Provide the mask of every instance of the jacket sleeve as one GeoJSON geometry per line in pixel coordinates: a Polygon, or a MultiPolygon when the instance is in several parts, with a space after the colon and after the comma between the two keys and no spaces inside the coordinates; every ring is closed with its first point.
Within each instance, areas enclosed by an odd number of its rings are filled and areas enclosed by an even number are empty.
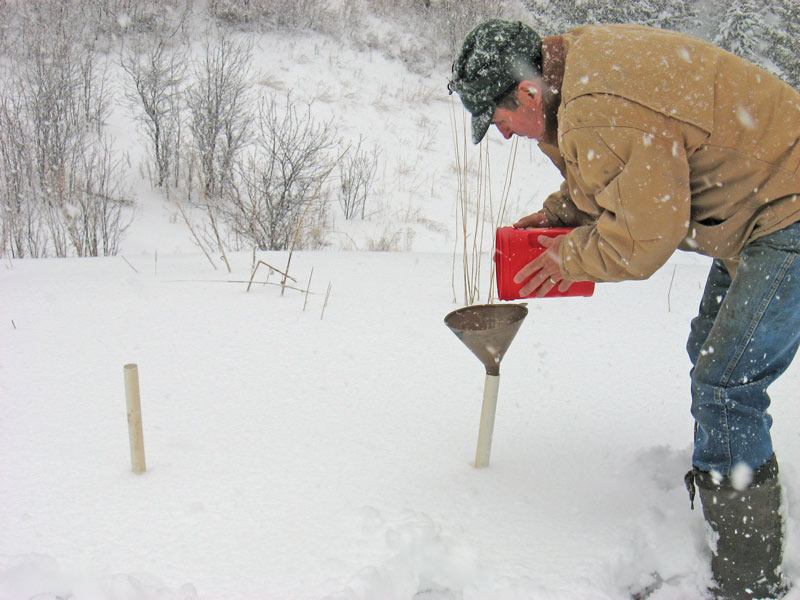
{"type": "Polygon", "coordinates": [[[566,180],[566,164],[557,145],[540,142],[539,148],[551,161],[561,173],[565,180],[558,190],[549,195],[543,204],[543,211],[547,218],[550,227],[575,227],[593,222],[596,217],[585,213],[576,207],[570,196],[566,180]]]}
{"type": "Polygon", "coordinates": [[[592,126],[571,128],[563,134],[562,147],[567,165],[567,188],[578,206],[593,206],[599,215],[594,223],[582,226],[570,233],[560,248],[561,267],[568,279],[576,280],[607,281],[646,279],[665,263],[686,235],[689,223],[691,202],[688,162],[681,139],[664,129],[656,136],[651,129],[617,126],[592,126]]]}
{"type": "Polygon", "coordinates": [[[594,222],[594,217],[580,210],[576,207],[569,194],[567,181],[565,180],[558,191],[550,194],[543,204],[543,211],[547,218],[549,227],[576,227],[594,222]]]}

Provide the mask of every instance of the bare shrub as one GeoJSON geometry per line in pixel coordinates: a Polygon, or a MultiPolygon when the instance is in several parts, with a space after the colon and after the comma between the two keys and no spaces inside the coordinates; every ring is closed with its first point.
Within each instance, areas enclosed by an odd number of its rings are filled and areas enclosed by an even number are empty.
{"type": "Polygon", "coordinates": [[[236,0],[209,0],[208,11],[211,16],[220,23],[241,29],[254,30],[276,29],[281,30],[304,30],[331,31],[336,29],[336,13],[330,8],[327,0],[250,0],[243,2],[236,0]]]}
{"type": "Polygon", "coordinates": [[[6,54],[8,47],[9,33],[14,15],[13,6],[6,0],[0,0],[0,54],[6,54]]]}
{"type": "Polygon", "coordinates": [[[3,166],[8,169],[2,179],[4,245],[16,256],[66,256],[72,252],[81,255],[115,252],[118,240],[124,229],[121,210],[125,203],[111,179],[118,176],[118,162],[112,161],[109,147],[102,140],[101,133],[112,99],[100,58],[84,23],[62,3],[44,1],[20,5],[16,23],[16,54],[10,64],[2,104],[3,166]]]}
{"type": "Polygon", "coordinates": [[[262,100],[258,113],[258,135],[252,151],[247,158],[238,163],[236,184],[226,196],[225,209],[226,219],[234,234],[241,240],[266,250],[287,250],[297,235],[296,248],[318,247],[324,244],[329,198],[322,184],[333,166],[328,154],[335,144],[335,137],[331,122],[317,122],[312,115],[312,105],[308,104],[301,112],[288,95],[285,107],[280,109],[274,95],[262,100]]]}
{"type": "Polygon", "coordinates": [[[428,2],[421,0],[345,0],[340,11],[342,23],[346,29],[345,36],[360,47],[379,50],[387,56],[404,62],[408,69],[415,73],[426,74],[439,67],[443,61],[450,62],[459,48],[467,32],[481,21],[491,17],[522,18],[527,15],[527,11],[518,0],[439,0],[428,2]],[[378,32],[372,26],[368,15],[377,16],[379,21],[390,24],[390,28],[382,27],[378,32]]]}
{"type": "Polygon", "coordinates": [[[36,257],[45,256],[47,249],[47,236],[40,213],[41,205],[36,199],[34,182],[36,181],[29,123],[22,115],[18,102],[4,96],[0,101],[0,196],[2,224],[2,248],[10,252],[12,257],[36,257]]]}
{"type": "Polygon", "coordinates": [[[490,18],[514,18],[522,16],[526,16],[523,8],[515,3],[504,0],[480,0],[469,2],[465,2],[458,0],[439,0],[430,4],[426,11],[436,31],[436,39],[441,40],[440,50],[444,58],[454,57],[459,50],[466,34],[479,23],[490,18]]]}
{"type": "Polygon", "coordinates": [[[178,31],[183,31],[187,28],[192,11],[193,0],[70,0],[71,10],[81,15],[84,21],[90,24],[97,37],[112,40],[117,37],[131,34],[138,35],[146,34],[158,38],[168,38],[178,31]]]}
{"type": "Polygon", "coordinates": [[[333,13],[328,7],[328,3],[324,0],[267,0],[262,3],[267,10],[265,16],[268,23],[279,29],[299,29],[322,30],[326,29],[326,22],[333,18],[333,13]]]}
{"type": "Polygon", "coordinates": [[[362,149],[363,136],[360,136],[356,147],[344,155],[338,166],[340,177],[338,192],[338,201],[346,219],[350,220],[359,217],[364,220],[367,199],[375,178],[380,150],[375,146],[370,150],[362,149]]]}
{"type": "Polygon", "coordinates": [[[210,0],[207,5],[207,9],[209,13],[219,24],[237,27],[241,29],[256,29],[260,23],[260,16],[259,3],[244,2],[239,2],[235,0],[210,0]]]}
{"type": "Polygon", "coordinates": [[[234,41],[230,34],[217,30],[215,34],[207,34],[203,41],[203,53],[194,67],[196,82],[187,92],[187,99],[190,116],[190,128],[193,138],[193,152],[196,153],[206,198],[213,203],[223,194],[236,157],[247,141],[251,116],[249,65],[253,50],[250,45],[234,41]]]}
{"type": "Polygon", "coordinates": [[[400,250],[403,237],[403,230],[386,226],[378,239],[371,238],[367,240],[367,248],[369,251],[390,252],[395,252],[400,250]]]}
{"type": "Polygon", "coordinates": [[[129,85],[127,95],[132,104],[136,107],[138,120],[143,124],[150,148],[149,171],[151,182],[156,187],[168,186],[171,182],[176,186],[180,176],[180,154],[179,150],[182,131],[181,104],[187,57],[184,49],[168,44],[167,40],[147,37],[129,46],[120,56],[120,64],[128,76],[129,85]]]}
{"type": "Polygon", "coordinates": [[[122,185],[123,158],[114,154],[110,141],[106,138],[93,142],[81,157],[82,163],[76,171],[77,176],[74,181],[74,189],[71,195],[72,202],[65,211],[68,229],[72,245],[79,256],[109,256],[117,253],[121,237],[131,220],[130,214],[126,209],[131,203],[122,185]]]}

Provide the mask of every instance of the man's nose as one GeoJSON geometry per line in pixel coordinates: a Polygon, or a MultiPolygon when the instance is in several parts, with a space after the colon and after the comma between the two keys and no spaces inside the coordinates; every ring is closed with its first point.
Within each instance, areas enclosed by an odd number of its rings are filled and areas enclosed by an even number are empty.
{"type": "Polygon", "coordinates": [[[496,123],[495,124],[496,126],[505,139],[510,139],[511,135],[512,137],[512,132],[506,127],[500,125],[502,124],[496,123]]]}

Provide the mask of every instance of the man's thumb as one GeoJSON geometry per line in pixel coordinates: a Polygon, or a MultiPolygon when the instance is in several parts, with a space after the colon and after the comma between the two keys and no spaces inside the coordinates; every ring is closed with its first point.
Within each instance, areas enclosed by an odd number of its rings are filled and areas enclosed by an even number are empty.
{"type": "Polygon", "coordinates": [[[546,248],[550,248],[555,244],[555,239],[545,235],[541,235],[538,237],[538,241],[541,246],[546,248]]]}

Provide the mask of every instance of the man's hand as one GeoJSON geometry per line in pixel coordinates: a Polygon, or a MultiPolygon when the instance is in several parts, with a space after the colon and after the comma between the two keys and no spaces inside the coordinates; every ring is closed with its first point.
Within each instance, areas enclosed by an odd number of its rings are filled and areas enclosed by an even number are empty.
{"type": "Polygon", "coordinates": [[[519,270],[513,279],[516,284],[527,282],[520,290],[520,297],[528,297],[535,291],[537,297],[543,297],[557,285],[560,292],[564,292],[574,282],[564,278],[560,270],[559,247],[566,235],[560,235],[552,238],[544,235],[538,237],[539,244],[548,249],[535,259],[519,270]]]}
{"type": "Polygon", "coordinates": [[[518,229],[533,228],[545,228],[549,226],[547,218],[543,211],[539,211],[522,218],[512,225],[513,227],[518,229]]]}

